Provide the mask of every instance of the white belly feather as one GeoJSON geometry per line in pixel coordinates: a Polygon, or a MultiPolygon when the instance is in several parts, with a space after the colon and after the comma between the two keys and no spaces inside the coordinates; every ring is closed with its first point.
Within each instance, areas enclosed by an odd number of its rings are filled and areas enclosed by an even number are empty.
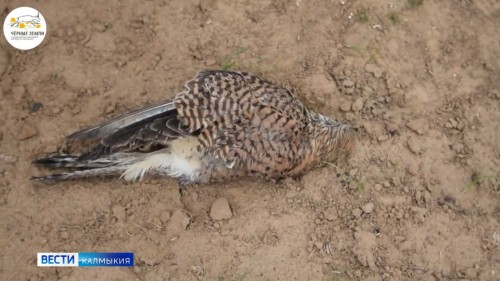
{"type": "Polygon", "coordinates": [[[175,140],[170,143],[168,148],[146,155],[141,160],[130,165],[121,177],[128,181],[133,181],[140,180],[149,172],[153,172],[158,174],[167,175],[176,178],[182,178],[189,179],[193,181],[198,177],[201,165],[200,154],[196,149],[198,142],[196,138],[192,137],[188,137],[175,140]]]}

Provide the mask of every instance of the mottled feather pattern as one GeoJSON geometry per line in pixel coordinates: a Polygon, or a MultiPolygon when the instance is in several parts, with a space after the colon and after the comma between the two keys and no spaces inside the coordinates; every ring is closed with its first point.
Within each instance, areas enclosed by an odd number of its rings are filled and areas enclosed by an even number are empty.
{"type": "Polygon", "coordinates": [[[114,173],[120,173],[127,180],[141,179],[146,173],[175,177],[184,183],[220,181],[247,175],[262,176],[268,178],[279,178],[299,175],[326,162],[334,162],[348,154],[354,143],[354,133],[349,125],[340,123],[307,108],[294,93],[250,73],[212,70],[203,70],[185,84],[185,89],[171,101],[137,110],[114,118],[99,125],[73,134],[70,139],[96,139],[100,142],[87,153],[77,156],[67,155],[48,157],[36,162],[49,168],[78,167],[87,170],[36,178],[41,179],[54,178],[60,180],[114,173]]]}
{"type": "Polygon", "coordinates": [[[196,78],[186,84],[186,90],[176,97],[175,102],[181,121],[193,130],[203,127],[199,138],[201,143],[208,152],[224,159],[228,166],[238,166],[245,162],[248,169],[253,172],[267,174],[271,176],[282,176],[291,169],[293,164],[302,160],[297,154],[308,135],[307,124],[309,116],[305,107],[294,94],[287,90],[274,85],[250,73],[240,72],[203,71],[198,74],[196,78]]]}

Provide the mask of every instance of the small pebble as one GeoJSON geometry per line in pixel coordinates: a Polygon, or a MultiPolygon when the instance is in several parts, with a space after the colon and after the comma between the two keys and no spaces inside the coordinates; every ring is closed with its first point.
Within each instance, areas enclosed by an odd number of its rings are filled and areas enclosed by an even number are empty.
{"type": "Polygon", "coordinates": [[[374,204],[370,202],[362,206],[362,208],[363,212],[368,214],[372,212],[374,209],[374,204]]]}
{"type": "Polygon", "coordinates": [[[42,103],[40,102],[36,102],[32,103],[30,110],[32,112],[37,112],[44,107],[42,103]]]}
{"type": "Polygon", "coordinates": [[[365,71],[374,75],[374,77],[378,79],[379,78],[382,76],[382,70],[380,68],[373,64],[367,64],[365,67],[365,71]]]}
{"type": "Polygon", "coordinates": [[[119,221],[124,221],[126,218],[126,212],[124,207],[120,205],[113,205],[111,209],[113,214],[118,220],[119,221]]]}
{"type": "Polygon", "coordinates": [[[25,140],[33,137],[37,135],[38,135],[38,130],[33,126],[27,123],[23,123],[25,124],[22,124],[21,128],[17,135],[17,139],[20,140],[25,140]]]}
{"type": "Polygon", "coordinates": [[[416,119],[414,120],[413,120],[408,123],[407,122],[407,127],[409,128],[416,133],[420,135],[422,135],[425,133],[426,129],[426,121],[423,119],[416,119]]]}
{"type": "Polygon", "coordinates": [[[333,221],[337,219],[338,217],[338,213],[335,207],[331,207],[324,211],[323,215],[326,220],[333,221]]]}
{"type": "Polygon", "coordinates": [[[358,184],[354,181],[350,181],[352,182],[349,182],[349,188],[352,190],[356,190],[358,188],[358,184]]]}
{"type": "Polygon", "coordinates": [[[227,199],[223,198],[219,198],[214,201],[214,202],[211,207],[210,213],[210,217],[215,221],[219,220],[223,220],[230,219],[232,216],[232,212],[227,199]]]}
{"type": "Polygon", "coordinates": [[[388,140],[389,138],[389,136],[387,135],[381,135],[377,137],[377,139],[379,142],[383,142],[388,140]]]}
{"type": "Polygon", "coordinates": [[[69,38],[70,37],[74,35],[74,30],[70,27],[69,26],[66,30],[66,34],[69,38]]]}
{"type": "Polygon", "coordinates": [[[69,238],[69,233],[66,231],[61,231],[60,234],[60,238],[65,240],[69,238]]]}
{"type": "Polygon", "coordinates": [[[188,226],[190,222],[190,219],[184,211],[180,210],[175,210],[169,220],[167,226],[167,231],[172,234],[179,234],[184,231],[185,231],[188,226]]]}
{"type": "Polygon", "coordinates": [[[363,103],[364,103],[362,98],[357,98],[352,105],[352,108],[351,106],[352,111],[357,112],[363,109],[363,103]]]}
{"type": "Polygon", "coordinates": [[[101,33],[105,31],[106,29],[106,28],[105,24],[98,22],[94,22],[92,25],[92,26],[97,32],[101,32],[101,33]]]}
{"type": "Polygon", "coordinates": [[[160,213],[160,217],[159,217],[161,222],[164,223],[168,222],[168,221],[170,218],[170,213],[167,211],[163,211],[160,213]]]}
{"type": "Polygon", "coordinates": [[[343,86],[347,88],[350,88],[354,86],[354,82],[348,79],[347,79],[343,81],[343,86]]]}
{"type": "Polygon", "coordinates": [[[209,59],[205,61],[205,65],[208,66],[212,66],[216,64],[216,60],[214,59],[209,59]]]}
{"type": "Polygon", "coordinates": [[[113,105],[109,105],[105,110],[105,113],[108,114],[109,114],[115,111],[115,105],[111,104],[113,105]]]}
{"type": "Polygon", "coordinates": [[[55,115],[59,114],[61,111],[62,110],[58,107],[56,107],[52,109],[52,113],[55,115]]]}
{"type": "Polygon", "coordinates": [[[352,211],[352,215],[356,218],[360,218],[362,213],[362,210],[358,208],[356,208],[352,211]]]}
{"type": "Polygon", "coordinates": [[[344,112],[347,112],[351,110],[352,103],[350,101],[346,101],[344,102],[340,105],[340,109],[344,112]]]}
{"type": "Polygon", "coordinates": [[[422,148],[419,142],[414,138],[410,138],[408,141],[408,147],[410,151],[416,154],[421,154],[422,152],[422,148]]]}

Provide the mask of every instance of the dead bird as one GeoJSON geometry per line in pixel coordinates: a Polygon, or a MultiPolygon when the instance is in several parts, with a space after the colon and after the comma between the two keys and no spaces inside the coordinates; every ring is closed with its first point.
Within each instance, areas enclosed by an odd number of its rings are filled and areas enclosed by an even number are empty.
{"type": "Polygon", "coordinates": [[[185,84],[185,89],[171,101],[137,110],[109,120],[97,126],[77,132],[69,136],[69,140],[93,140],[98,143],[87,152],[79,155],[57,154],[34,160],[35,164],[48,168],[71,168],[68,172],[30,178],[36,181],[56,181],[112,175],[118,175],[127,181],[141,180],[146,174],[151,174],[176,178],[183,184],[218,182],[242,176],[258,176],[274,179],[300,175],[313,168],[329,163],[333,163],[349,154],[355,143],[355,134],[350,125],[340,123],[309,109],[290,91],[258,77],[252,73],[214,70],[203,70],[185,84]]]}

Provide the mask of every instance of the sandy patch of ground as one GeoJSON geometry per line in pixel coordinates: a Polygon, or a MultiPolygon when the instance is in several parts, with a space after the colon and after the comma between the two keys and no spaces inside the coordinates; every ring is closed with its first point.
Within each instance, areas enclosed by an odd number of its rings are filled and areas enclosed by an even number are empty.
{"type": "MultiPolygon", "coordinates": [[[[62,1],[47,0],[29,4],[45,15],[49,33],[42,45],[28,53],[14,50],[2,38],[0,53],[0,117],[4,122],[0,129],[0,244],[2,249],[0,271],[3,280],[425,280],[498,280],[500,259],[500,83],[500,4],[495,0],[473,1],[388,1],[312,0],[284,1],[62,1]],[[359,143],[348,165],[321,168],[302,177],[276,183],[243,179],[228,184],[191,187],[181,196],[176,181],[168,179],[151,179],[133,185],[114,180],[77,181],[46,187],[34,186],[28,179],[30,175],[42,173],[29,163],[35,157],[64,148],[64,136],[120,112],[173,97],[199,69],[223,67],[251,71],[273,81],[295,87],[304,101],[324,114],[353,123],[360,130],[359,143]],[[134,251],[137,265],[133,268],[72,269],[36,268],[36,253],[46,251],[134,251]],[[229,220],[214,222],[209,215],[212,203],[219,197],[227,198],[233,214],[229,220]]],[[[27,3],[7,0],[1,7],[2,22],[9,10],[27,3]]]]}

